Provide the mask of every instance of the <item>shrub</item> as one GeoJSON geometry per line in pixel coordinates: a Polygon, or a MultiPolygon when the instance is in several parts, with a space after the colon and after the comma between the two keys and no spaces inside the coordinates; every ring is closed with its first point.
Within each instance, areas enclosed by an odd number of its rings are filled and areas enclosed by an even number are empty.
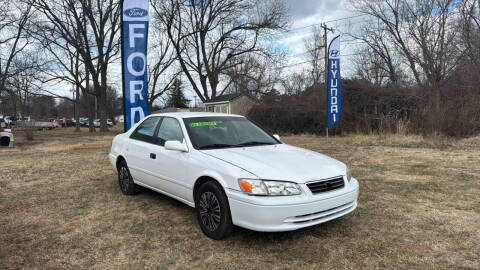
{"type": "MultiPolygon", "coordinates": [[[[354,133],[396,133],[404,135],[410,133],[414,133],[426,135],[441,135],[460,137],[475,135],[480,133],[480,86],[473,83],[480,77],[480,68],[471,68],[457,71],[440,85],[435,87],[378,87],[364,81],[356,80],[344,80],[342,84],[343,92],[343,113],[341,121],[329,130],[331,134],[354,133]]],[[[326,120],[326,90],[324,85],[316,85],[297,95],[266,95],[260,104],[253,107],[248,114],[249,118],[267,128],[270,132],[281,133],[311,133],[321,135],[325,134],[326,120]]]]}

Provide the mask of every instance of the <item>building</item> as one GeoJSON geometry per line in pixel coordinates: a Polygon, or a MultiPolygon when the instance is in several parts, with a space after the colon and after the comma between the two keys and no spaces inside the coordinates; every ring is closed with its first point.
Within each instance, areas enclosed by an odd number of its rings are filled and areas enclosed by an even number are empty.
{"type": "Polygon", "coordinates": [[[245,116],[248,112],[254,105],[258,103],[257,99],[247,94],[243,93],[233,93],[235,94],[230,94],[218,96],[211,99],[204,103],[206,112],[215,112],[231,114],[237,114],[245,116]]]}
{"type": "Polygon", "coordinates": [[[182,108],[168,107],[155,111],[151,112],[151,114],[160,113],[180,112],[203,112],[204,110],[203,106],[201,109],[200,107],[196,108],[182,108]]]}

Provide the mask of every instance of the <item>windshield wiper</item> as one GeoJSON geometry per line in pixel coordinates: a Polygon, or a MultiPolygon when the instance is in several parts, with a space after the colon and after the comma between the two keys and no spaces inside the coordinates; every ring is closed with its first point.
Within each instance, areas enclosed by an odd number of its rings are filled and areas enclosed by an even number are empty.
{"type": "Polygon", "coordinates": [[[218,144],[212,144],[204,145],[198,148],[201,150],[209,149],[222,148],[236,147],[237,145],[226,144],[222,144],[216,143],[218,144]]]}
{"type": "Polygon", "coordinates": [[[273,145],[274,143],[265,142],[255,141],[248,141],[250,142],[246,142],[236,145],[237,146],[248,146],[265,145],[273,145]]]}

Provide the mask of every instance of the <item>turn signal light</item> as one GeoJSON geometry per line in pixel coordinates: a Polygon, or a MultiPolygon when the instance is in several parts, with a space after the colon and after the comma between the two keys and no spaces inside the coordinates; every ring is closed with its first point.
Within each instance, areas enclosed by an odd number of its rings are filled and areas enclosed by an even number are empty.
{"type": "Polygon", "coordinates": [[[249,182],[248,184],[248,182],[244,180],[240,180],[239,182],[240,186],[243,191],[248,193],[252,193],[252,188],[250,184],[249,182]]]}

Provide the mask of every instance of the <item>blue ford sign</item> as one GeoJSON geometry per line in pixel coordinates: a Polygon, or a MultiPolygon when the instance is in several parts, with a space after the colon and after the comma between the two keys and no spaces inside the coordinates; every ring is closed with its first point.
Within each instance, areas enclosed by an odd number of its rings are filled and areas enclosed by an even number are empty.
{"type": "Polygon", "coordinates": [[[125,131],[129,130],[133,126],[149,114],[148,107],[148,87],[147,64],[148,15],[148,0],[124,0],[122,5],[123,9],[122,24],[122,60],[124,111],[125,131]]]}

